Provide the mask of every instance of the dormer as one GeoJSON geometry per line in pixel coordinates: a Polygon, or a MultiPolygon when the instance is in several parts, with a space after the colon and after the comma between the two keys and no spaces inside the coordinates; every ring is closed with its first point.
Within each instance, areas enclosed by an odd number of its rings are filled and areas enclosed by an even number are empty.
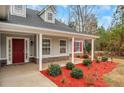
{"type": "Polygon", "coordinates": [[[10,7],[10,14],[13,15],[24,17],[26,17],[26,5],[13,5],[11,6],[10,7]]]}
{"type": "Polygon", "coordinates": [[[50,5],[46,7],[40,11],[38,15],[46,22],[53,23],[55,23],[55,7],[52,5],[50,5]]]}

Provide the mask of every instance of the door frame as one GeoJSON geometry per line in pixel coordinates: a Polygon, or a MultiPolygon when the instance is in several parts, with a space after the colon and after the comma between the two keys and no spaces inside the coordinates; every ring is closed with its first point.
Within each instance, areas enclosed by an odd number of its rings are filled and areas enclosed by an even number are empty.
{"type": "Polygon", "coordinates": [[[12,57],[13,59],[13,55],[12,50],[13,52],[12,47],[13,49],[12,44],[12,39],[24,39],[24,63],[30,62],[29,61],[29,52],[30,54],[29,50],[30,46],[29,48],[29,38],[23,37],[6,37],[6,51],[7,61],[7,65],[12,64],[13,64],[12,60],[13,61],[12,57]]]}

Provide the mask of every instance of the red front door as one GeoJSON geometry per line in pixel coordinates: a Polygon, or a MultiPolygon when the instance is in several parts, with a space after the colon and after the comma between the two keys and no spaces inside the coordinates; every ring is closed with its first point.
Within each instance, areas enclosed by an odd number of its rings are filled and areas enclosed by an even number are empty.
{"type": "Polygon", "coordinates": [[[13,58],[12,56],[13,60],[13,63],[23,63],[24,61],[24,39],[13,39],[12,42],[12,54],[13,58]]]}

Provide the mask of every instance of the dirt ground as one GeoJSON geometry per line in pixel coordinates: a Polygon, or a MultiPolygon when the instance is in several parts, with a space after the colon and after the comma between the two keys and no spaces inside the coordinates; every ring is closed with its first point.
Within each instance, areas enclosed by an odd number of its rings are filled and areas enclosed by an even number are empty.
{"type": "Polygon", "coordinates": [[[105,75],[104,76],[104,80],[108,82],[111,88],[112,87],[124,87],[124,56],[123,58],[117,57],[113,58],[113,61],[119,63],[115,69],[109,73],[105,75]]]}

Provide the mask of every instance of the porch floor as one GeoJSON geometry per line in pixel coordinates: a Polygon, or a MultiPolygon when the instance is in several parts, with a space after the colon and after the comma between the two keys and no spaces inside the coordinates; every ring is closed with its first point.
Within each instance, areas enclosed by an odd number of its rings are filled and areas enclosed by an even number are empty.
{"type": "MultiPolygon", "coordinates": [[[[0,69],[0,86],[3,87],[55,87],[56,85],[51,81],[43,75],[38,71],[39,67],[39,65],[38,64],[30,63],[25,63],[27,64],[15,65],[5,66],[0,69]]],[[[70,61],[68,60],[64,61],[50,62],[43,63],[43,69],[47,69],[48,67],[48,65],[53,64],[58,64],[62,66],[63,66],[68,62],[70,61]]],[[[80,59],[75,59],[75,64],[77,64],[78,63],[80,59]]]]}

